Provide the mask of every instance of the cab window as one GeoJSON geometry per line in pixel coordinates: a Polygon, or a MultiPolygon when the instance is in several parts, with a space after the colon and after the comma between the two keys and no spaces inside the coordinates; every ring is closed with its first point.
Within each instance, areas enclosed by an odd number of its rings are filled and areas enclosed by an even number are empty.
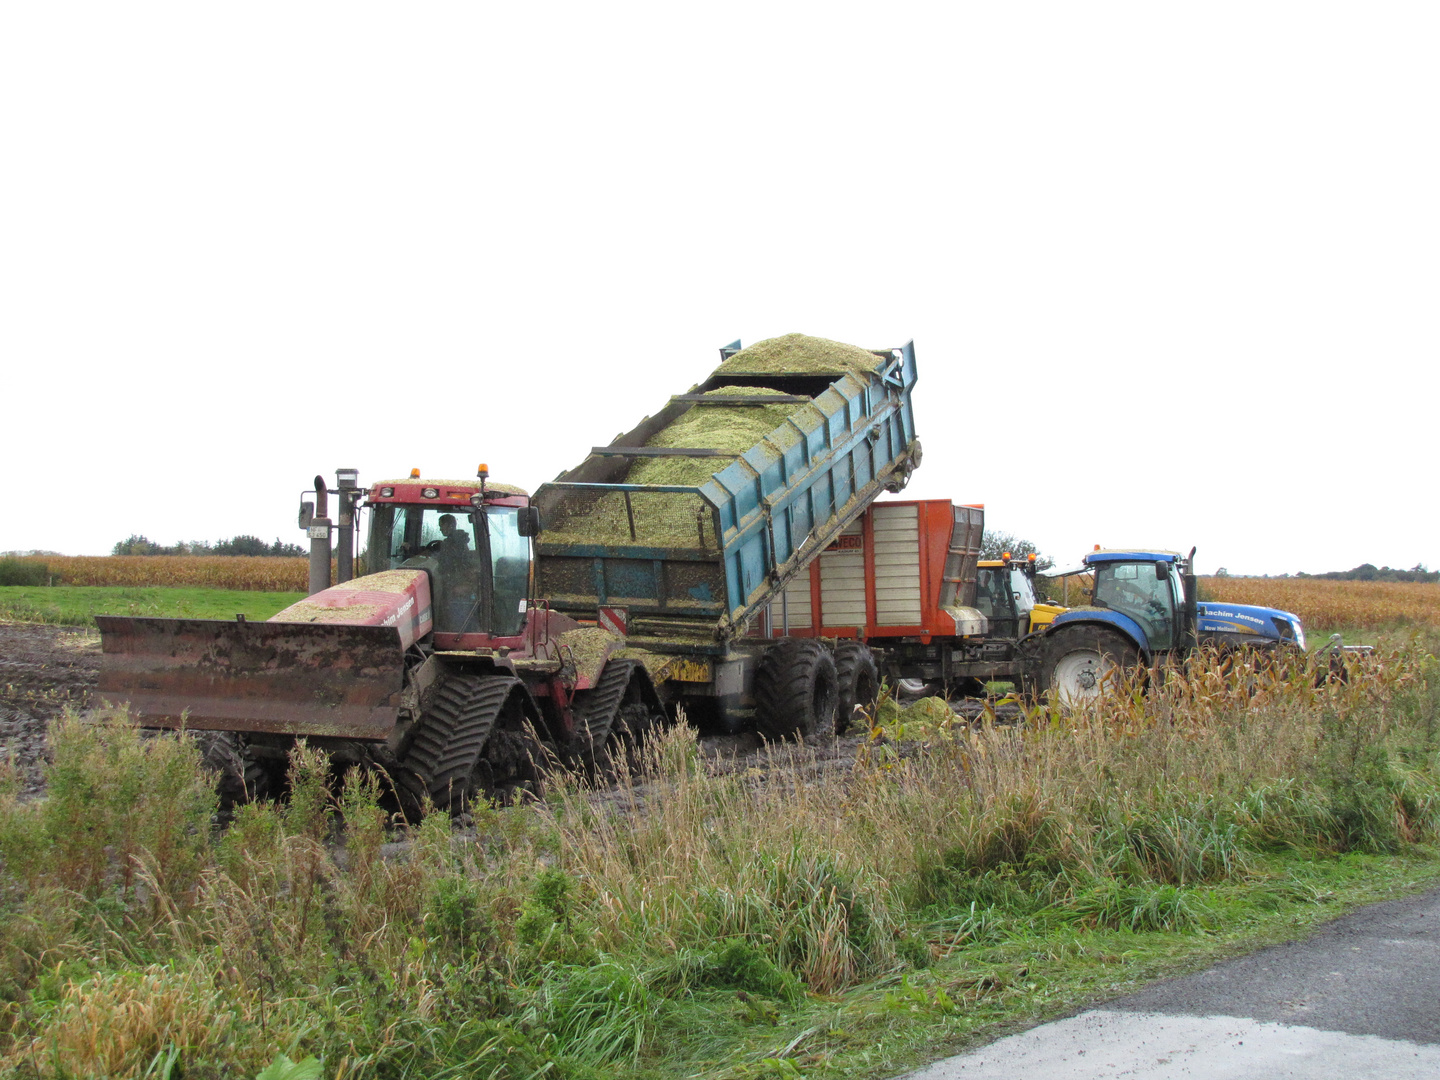
{"type": "Polygon", "coordinates": [[[1037,605],[1032,581],[1025,571],[1018,569],[1011,569],[1009,576],[1009,586],[1019,615],[1026,615],[1037,605]]]}
{"type": "Polygon", "coordinates": [[[978,569],[976,600],[977,609],[988,618],[1004,617],[1010,613],[1010,601],[1006,572],[1001,568],[983,568],[978,569]]]}
{"type": "Polygon", "coordinates": [[[1174,589],[1172,585],[1173,573],[1161,576],[1155,563],[1103,563],[1095,569],[1094,601],[1096,605],[1124,613],[1140,624],[1152,649],[1165,650],[1173,647],[1176,609],[1174,589]]]}
{"type": "Polygon", "coordinates": [[[367,572],[407,567],[431,570],[432,616],[436,630],[450,633],[483,631],[487,613],[481,609],[485,592],[484,537],[477,534],[475,517],[469,507],[416,507],[381,505],[372,508],[370,541],[366,565],[367,572]]]}
{"type": "Polygon", "coordinates": [[[529,540],[519,534],[517,509],[512,507],[489,507],[487,513],[493,572],[492,632],[498,635],[511,636],[519,634],[523,628],[529,588],[529,540]]]}

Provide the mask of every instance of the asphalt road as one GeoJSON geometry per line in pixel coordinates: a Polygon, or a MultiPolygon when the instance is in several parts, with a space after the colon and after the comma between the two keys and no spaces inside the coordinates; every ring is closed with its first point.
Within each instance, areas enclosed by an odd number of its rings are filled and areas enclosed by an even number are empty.
{"type": "Polygon", "coordinates": [[[1185,977],[1168,980],[1106,1006],[1042,1025],[910,1074],[908,1080],[1180,1080],[1230,1080],[1268,1078],[1304,1080],[1440,1080],[1440,888],[1411,898],[1373,905],[1324,926],[1307,939],[1274,947],[1185,977]]]}

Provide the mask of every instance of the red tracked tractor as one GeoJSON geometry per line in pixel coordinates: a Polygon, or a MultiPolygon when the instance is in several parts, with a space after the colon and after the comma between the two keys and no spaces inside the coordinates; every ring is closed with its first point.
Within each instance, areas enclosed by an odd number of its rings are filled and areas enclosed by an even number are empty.
{"type": "Polygon", "coordinates": [[[312,538],[311,596],[265,622],[98,618],[103,640],[102,695],[128,704],[142,725],[204,730],[233,796],[263,794],[299,737],[342,761],[372,765],[387,774],[408,810],[425,797],[454,809],[477,797],[504,799],[535,782],[544,749],[583,760],[621,751],[660,719],[682,711],[731,731],[757,726],[772,738],[823,737],[834,730],[842,680],[855,655],[829,641],[792,639],[758,618],[774,596],[847,528],[882,491],[900,491],[921,459],[909,396],[917,378],[913,345],[871,351],[796,334],[741,348],[739,341],[721,350],[721,367],[536,493],[490,484],[484,466],[475,481],[408,479],[372,484],[363,500],[370,517],[363,576],[347,581],[355,489],[353,469],[341,472],[339,584],[331,587],[327,490],[321,477],[307,524],[312,538]]]}
{"type": "MultiPolygon", "coordinates": [[[[475,480],[406,479],[374,483],[363,500],[370,518],[363,575],[316,592],[264,623],[99,616],[104,654],[99,690],[103,697],[128,701],[132,715],[145,725],[209,732],[207,754],[222,773],[222,795],[233,801],[266,795],[282,776],[289,749],[301,737],[339,762],[372,766],[389,776],[402,806],[411,811],[425,798],[456,811],[476,797],[506,800],[535,784],[545,751],[589,759],[638,734],[664,715],[649,676],[638,662],[613,656],[623,641],[531,600],[529,538],[537,531],[537,516],[524,490],[490,483],[483,465],[475,480]]],[[[346,523],[359,494],[341,488],[341,521],[346,523]]],[[[328,538],[317,561],[328,577],[328,538]]],[[[311,528],[312,536],[329,537],[327,521],[311,528]]]]}

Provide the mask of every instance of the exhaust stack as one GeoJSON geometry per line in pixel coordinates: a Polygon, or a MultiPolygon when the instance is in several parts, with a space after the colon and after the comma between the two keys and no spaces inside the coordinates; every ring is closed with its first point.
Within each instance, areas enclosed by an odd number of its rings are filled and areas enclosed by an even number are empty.
{"type": "Polygon", "coordinates": [[[308,593],[313,595],[331,587],[331,522],[328,516],[328,492],[325,477],[317,475],[315,479],[315,501],[314,516],[307,530],[310,542],[308,593]]]}

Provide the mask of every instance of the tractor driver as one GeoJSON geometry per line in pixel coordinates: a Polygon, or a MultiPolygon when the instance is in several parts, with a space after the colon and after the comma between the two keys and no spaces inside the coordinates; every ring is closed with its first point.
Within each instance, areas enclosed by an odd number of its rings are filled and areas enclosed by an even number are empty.
{"type": "Polygon", "coordinates": [[[438,518],[437,525],[442,535],[437,553],[441,568],[444,609],[448,629],[463,631],[475,629],[471,624],[475,616],[476,593],[475,567],[468,532],[458,527],[455,515],[446,513],[438,518]]]}
{"type": "Polygon", "coordinates": [[[437,524],[442,536],[439,551],[440,557],[444,560],[462,561],[469,553],[469,537],[465,531],[458,529],[455,515],[446,513],[440,516],[437,524]]]}

